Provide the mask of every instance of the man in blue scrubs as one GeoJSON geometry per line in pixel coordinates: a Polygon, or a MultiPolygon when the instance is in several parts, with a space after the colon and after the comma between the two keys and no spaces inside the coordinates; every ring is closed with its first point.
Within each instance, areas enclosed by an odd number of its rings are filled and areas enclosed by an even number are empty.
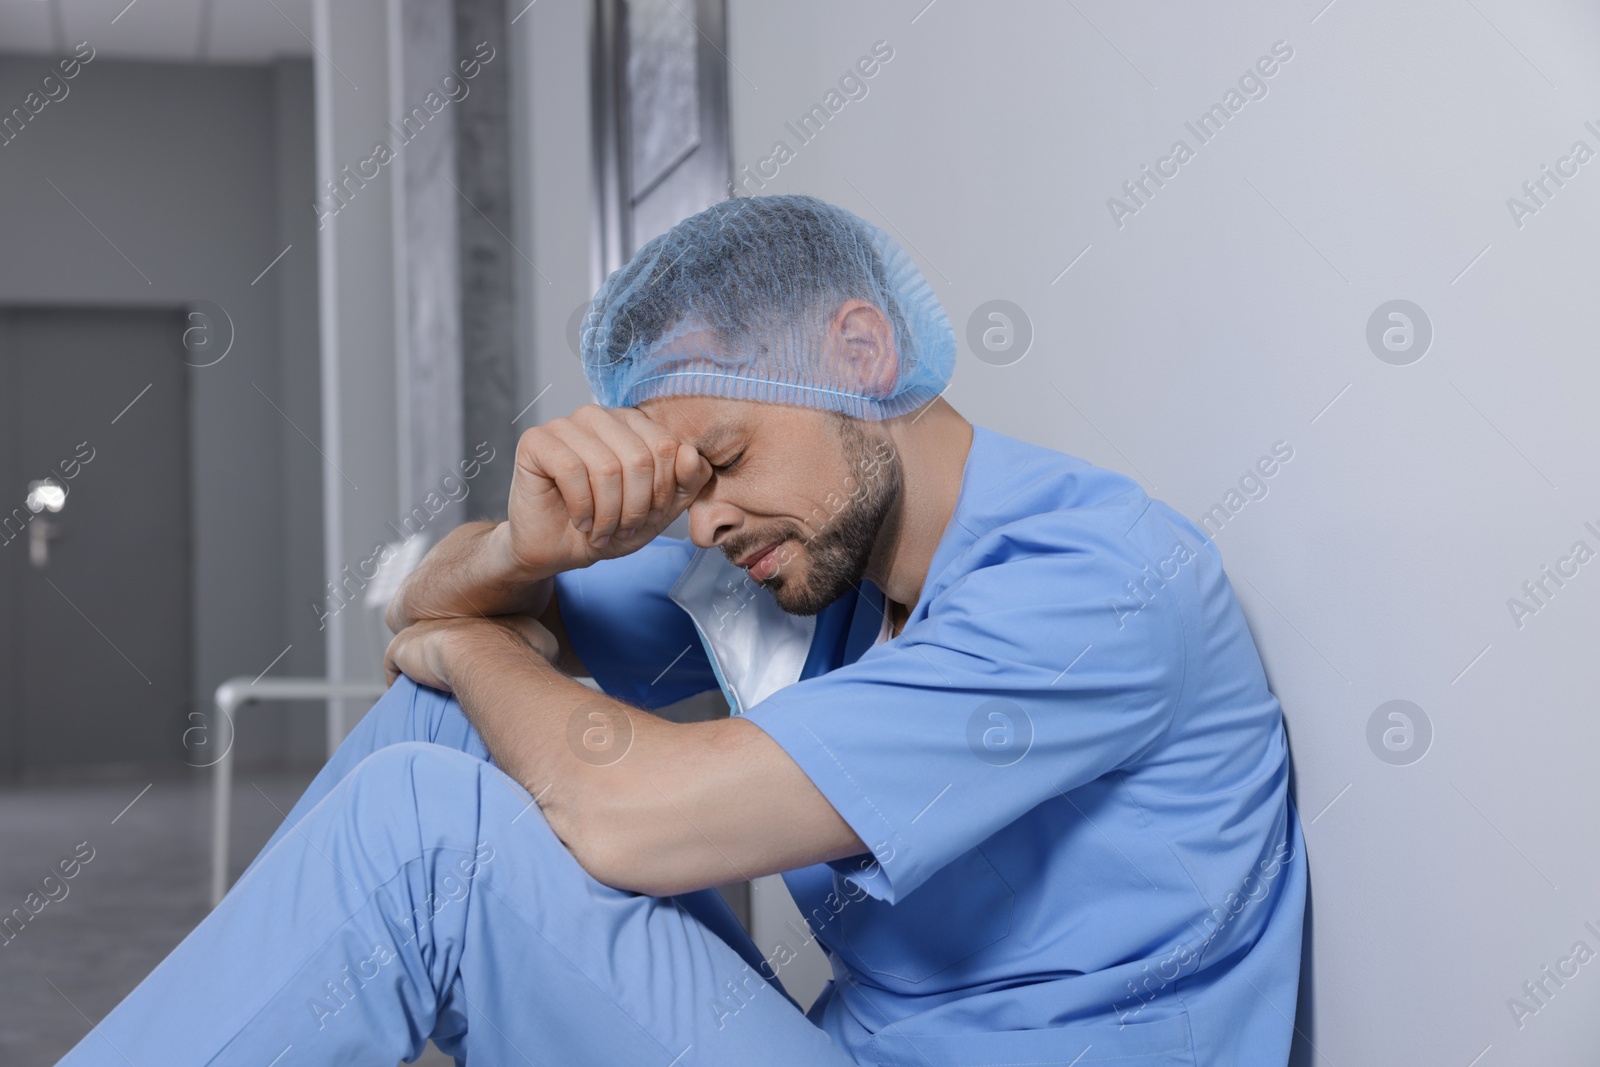
{"type": "Polygon", "coordinates": [[[1306,876],[1303,838],[1290,796],[1283,720],[1215,547],[1198,528],[1124,476],[968,422],[941,398],[955,360],[950,326],[921,275],[879,229],[811,197],[728,200],[650,243],[596,294],[584,333],[585,369],[599,402],[523,435],[506,521],[465,525],[439,544],[390,605],[392,689],[368,714],[220,907],[63,1062],[378,1063],[415,1055],[429,1036],[464,1062],[592,1064],[1252,1065],[1286,1063],[1293,1030],[1306,876]],[[805,1016],[780,986],[792,945],[762,956],[710,887],[779,871],[833,966],[833,979],[805,1016]],[[679,725],[648,711],[713,688],[727,696],[729,718],[679,725]],[[661,533],[686,512],[688,539],[661,533]]]}

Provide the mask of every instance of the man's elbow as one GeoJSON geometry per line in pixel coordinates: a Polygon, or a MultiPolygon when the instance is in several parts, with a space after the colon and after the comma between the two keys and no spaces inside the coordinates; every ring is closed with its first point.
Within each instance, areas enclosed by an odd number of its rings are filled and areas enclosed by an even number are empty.
{"type": "Polygon", "coordinates": [[[681,876],[674,878],[665,857],[658,857],[633,834],[629,834],[615,820],[602,817],[592,817],[587,819],[574,819],[567,832],[558,834],[577,863],[595,880],[612,888],[653,896],[669,896],[703,887],[684,884],[681,876]]]}
{"type": "Polygon", "coordinates": [[[607,793],[597,802],[577,807],[551,819],[551,825],[579,865],[597,881],[612,888],[657,897],[672,896],[730,882],[742,876],[725,868],[728,861],[719,852],[708,858],[699,841],[686,839],[669,814],[645,804],[628,804],[625,789],[607,793]]]}
{"type": "Polygon", "coordinates": [[[628,829],[635,819],[616,782],[603,782],[590,789],[579,789],[575,795],[562,800],[554,799],[540,806],[547,823],[575,861],[595,880],[613,888],[653,895],[671,895],[671,891],[662,892],[656,881],[645,876],[651,865],[641,859],[640,844],[628,829]]]}

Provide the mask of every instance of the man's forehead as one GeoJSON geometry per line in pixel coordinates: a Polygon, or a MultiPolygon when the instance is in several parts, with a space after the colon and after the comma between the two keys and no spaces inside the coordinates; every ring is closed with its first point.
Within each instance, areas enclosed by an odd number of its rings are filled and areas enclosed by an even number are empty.
{"type": "Polygon", "coordinates": [[[724,440],[738,432],[742,424],[741,412],[729,409],[728,401],[718,398],[678,396],[652,398],[637,405],[648,417],[673,431],[702,453],[713,450],[724,440]]]}

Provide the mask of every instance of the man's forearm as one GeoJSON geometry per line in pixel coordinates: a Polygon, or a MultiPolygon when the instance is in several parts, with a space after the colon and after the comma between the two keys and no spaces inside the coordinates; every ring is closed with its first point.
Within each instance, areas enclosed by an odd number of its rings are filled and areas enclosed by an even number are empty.
{"type": "Polygon", "coordinates": [[[618,835],[606,833],[632,805],[627,797],[638,784],[634,779],[642,755],[633,748],[654,749],[660,742],[657,732],[675,725],[601,694],[567,676],[508,632],[485,628],[457,638],[449,657],[451,687],[464,712],[478,731],[498,767],[534,795],[552,828],[584,867],[602,881],[616,875],[618,835]]]}
{"type": "Polygon", "coordinates": [[[440,677],[484,740],[497,767],[531,792],[552,829],[591,877],[613,887],[658,896],[667,896],[864,853],[867,847],[790,756],[759,727],[741,716],[678,724],[594,691],[558,671],[519,631],[500,623],[462,619],[422,624],[439,630],[440,677]]]}
{"type": "Polygon", "coordinates": [[[404,581],[390,603],[384,618],[394,632],[423,619],[519,614],[542,615],[553,592],[552,575],[530,573],[516,564],[509,549],[508,523],[485,520],[462,525],[453,530],[430,551],[420,566],[404,581]]]}

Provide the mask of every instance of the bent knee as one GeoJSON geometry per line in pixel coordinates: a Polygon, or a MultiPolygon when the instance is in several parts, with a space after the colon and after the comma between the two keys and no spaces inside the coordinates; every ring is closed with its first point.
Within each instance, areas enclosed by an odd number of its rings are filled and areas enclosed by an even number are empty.
{"type": "Polygon", "coordinates": [[[475,777],[485,765],[482,760],[454,748],[425,740],[404,740],[385,745],[361,759],[350,771],[349,779],[358,782],[369,782],[400,787],[417,787],[419,778],[432,779],[443,777],[457,779],[475,777]]]}
{"type": "Polygon", "coordinates": [[[385,839],[399,850],[442,847],[468,851],[481,847],[486,837],[509,846],[559,853],[565,862],[575,862],[547,822],[542,810],[527,789],[492,764],[450,747],[429,742],[406,741],[389,745],[360,760],[341,784],[347,831],[370,843],[385,839]]]}
{"type": "Polygon", "coordinates": [[[339,784],[346,801],[364,820],[391,816],[413,820],[425,810],[442,811],[445,807],[468,808],[479,792],[478,781],[483,771],[491,769],[481,760],[453,748],[429,742],[407,740],[386,745],[361,759],[339,784]]]}
{"type": "Polygon", "coordinates": [[[420,684],[402,675],[401,679],[410,685],[410,728],[408,734],[412,739],[432,742],[463,751],[480,760],[489,759],[488,750],[453,694],[420,684]]]}
{"type": "Polygon", "coordinates": [[[399,851],[408,851],[420,843],[425,847],[455,847],[471,850],[484,817],[484,796],[499,790],[486,780],[501,773],[481,760],[455,749],[425,741],[401,741],[380,748],[358,762],[339,784],[336,802],[344,831],[369,844],[386,841],[399,851]]]}
{"type": "Polygon", "coordinates": [[[443,816],[457,812],[478,815],[481,808],[506,809],[514,813],[532,799],[525,788],[486,759],[447,744],[407,739],[389,744],[372,752],[355,764],[341,784],[350,795],[348,801],[358,808],[367,807],[383,812],[398,808],[405,812],[443,816]]]}

